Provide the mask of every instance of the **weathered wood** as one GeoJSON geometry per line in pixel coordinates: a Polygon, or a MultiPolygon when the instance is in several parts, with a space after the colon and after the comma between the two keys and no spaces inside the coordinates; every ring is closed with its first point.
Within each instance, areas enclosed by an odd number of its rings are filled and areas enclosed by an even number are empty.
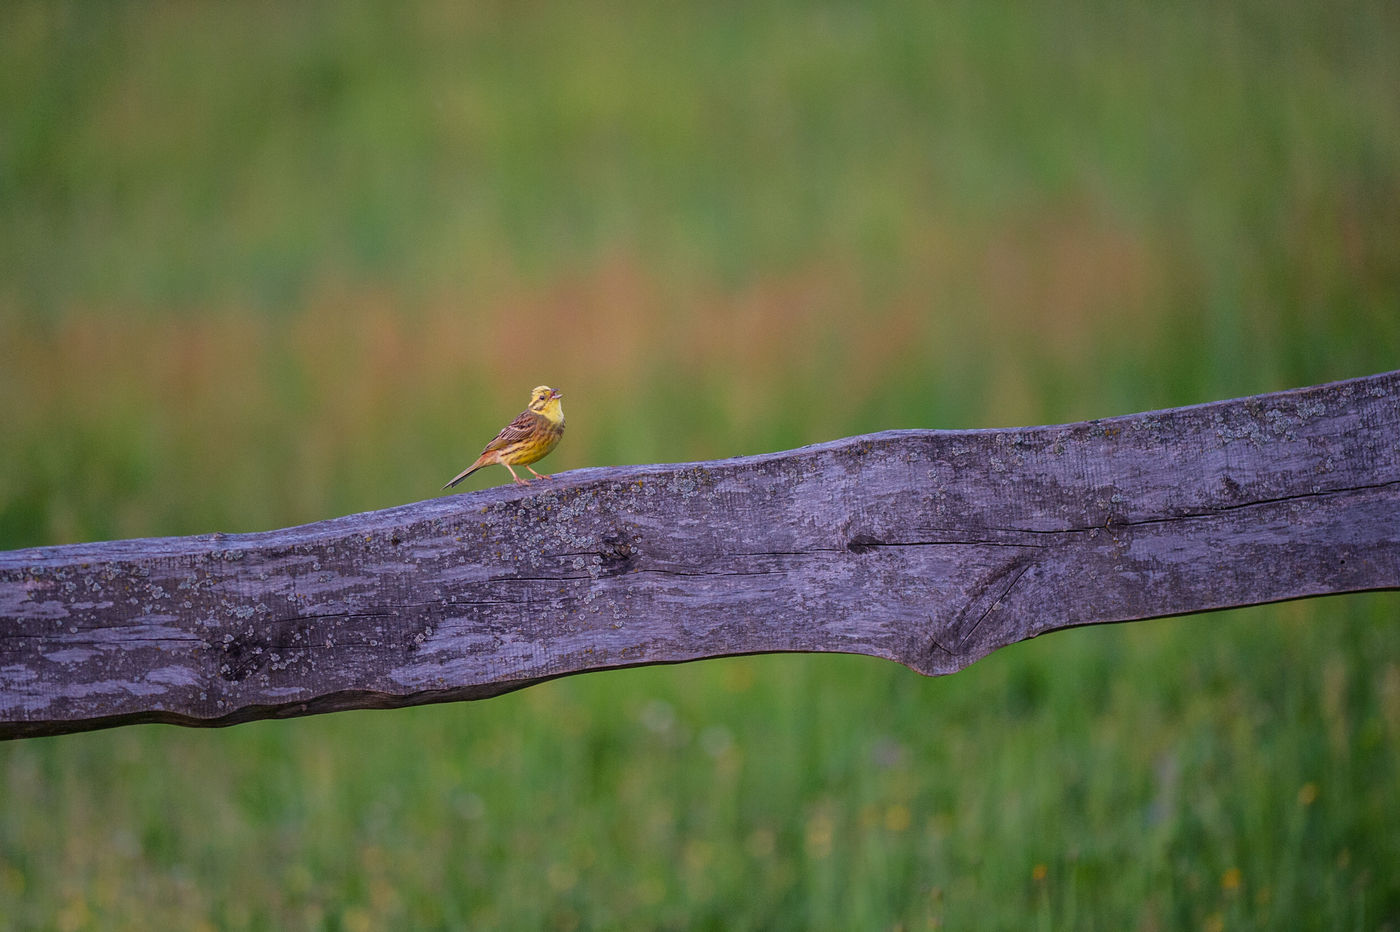
{"type": "Polygon", "coordinates": [[[208,726],[337,710],[483,698],[574,672],[756,652],[839,651],[886,657],[926,674],[951,673],[1002,646],[1067,626],[1124,621],[1341,592],[1400,587],[1400,371],[1308,389],[1064,426],[979,431],[891,431],[767,455],[704,463],[577,470],[525,489],[508,486],[266,533],[137,540],[20,550],[0,554],[0,737],[22,737],[141,722],[208,726]]]}

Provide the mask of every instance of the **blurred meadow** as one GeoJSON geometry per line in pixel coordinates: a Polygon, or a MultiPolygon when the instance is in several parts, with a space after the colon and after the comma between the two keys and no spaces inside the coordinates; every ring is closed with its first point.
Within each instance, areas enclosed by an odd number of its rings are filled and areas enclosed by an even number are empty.
{"type": "MultiPolygon", "coordinates": [[[[878,1],[862,4],[307,4],[9,3],[0,15],[0,549],[110,538],[269,529],[432,497],[544,381],[565,390],[570,434],[542,468],[723,458],[895,427],[967,428],[1062,422],[1231,397],[1385,371],[1400,361],[1400,8],[1385,1],[1015,5],[878,1]]],[[[1400,928],[1400,596],[1378,593],[1057,634],[999,652],[958,675],[933,680],[867,657],[774,655],[575,677],[484,702],[253,724],[208,732],[153,726],[0,744],[0,929],[764,928],[1369,929],[1400,928]]],[[[505,481],[495,468],[469,479],[468,490],[505,481]]]]}

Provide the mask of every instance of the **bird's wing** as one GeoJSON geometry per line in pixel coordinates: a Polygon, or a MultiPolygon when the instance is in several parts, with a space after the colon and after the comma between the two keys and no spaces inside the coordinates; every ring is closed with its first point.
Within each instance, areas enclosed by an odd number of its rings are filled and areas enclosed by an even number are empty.
{"type": "Polygon", "coordinates": [[[482,451],[482,455],[501,450],[514,444],[528,439],[537,434],[540,428],[541,416],[534,412],[527,410],[521,413],[496,436],[482,451]]]}

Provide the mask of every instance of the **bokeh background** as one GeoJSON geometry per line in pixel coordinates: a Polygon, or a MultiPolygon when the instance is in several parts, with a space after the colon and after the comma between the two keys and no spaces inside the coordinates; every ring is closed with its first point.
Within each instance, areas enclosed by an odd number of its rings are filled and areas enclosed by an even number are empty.
{"type": "MultiPolygon", "coordinates": [[[[1400,359],[1400,7],[1386,0],[1019,4],[874,0],[864,3],[4,4],[0,15],[0,547],[278,527],[431,497],[544,381],[566,390],[570,431],[548,468],[729,457],[894,427],[980,427],[1062,422],[1243,395],[1388,370],[1400,359]]],[[[0,927],[60,929],[705,928],[1396,928],[1400,923],[1400,599],[1388,592],[1051,635],[934,681],[871,658],[770,656],[576,677],[484,702],[254,724],[207,732],[152,726],[0,745],[0,927]]]]}

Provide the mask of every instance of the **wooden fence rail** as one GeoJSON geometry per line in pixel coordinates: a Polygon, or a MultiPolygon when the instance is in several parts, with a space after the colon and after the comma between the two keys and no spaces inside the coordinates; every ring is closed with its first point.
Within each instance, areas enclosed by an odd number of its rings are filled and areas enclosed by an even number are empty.
{"type": "Polygon", "coordinates": [[[1333,593],[1400,587],[1400,371],[1312,388],[1070,425],[1003,430],[883,432],[780,453],[713,462],[575,470],[524,489],[507,486],[265,533],[134,540],[0,552],[0,738],[36,736],[142,722],[219,726],[256,719],[487,697],[575,672],[757,652],[836,651],[887,657],[925,674],[951,673],[1005,645],[1068,626],[1125,621],[1333,593]]]}

